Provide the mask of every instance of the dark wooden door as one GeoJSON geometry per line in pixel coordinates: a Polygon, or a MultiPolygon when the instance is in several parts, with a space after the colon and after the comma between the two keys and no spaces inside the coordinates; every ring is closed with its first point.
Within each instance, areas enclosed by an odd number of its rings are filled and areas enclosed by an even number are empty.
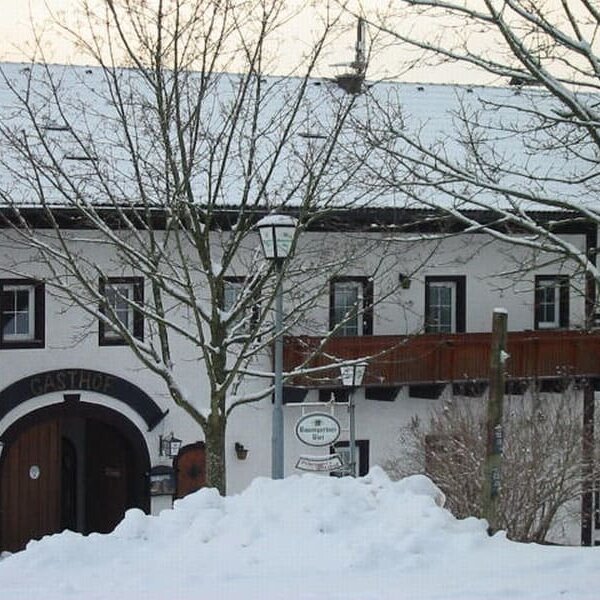
{"type": "Polygon", "coordinates": [[[0,482],[0,524],[1,546],[2,550],[17,551],[23,549],[30,539],[40,539],[43,535],[59,531],[61,518],[60,496],[61,492],[61,439],[60,422],[57,418],[32,426],[20,433],[6,449],[0,482]]]}
{"type": "Polygon", "coordinates": [[[206,482],[206,473],[205,448],[204,443],[201,442],[183,447],[176,459],[174,467],[176,472],[177,488],[176,497],[181,498],[205,486],[206,482]]]}
{"type": "Polygon", "coordinates": [[[89,420],[86,427],[86,533],[91,532],[107,533],[113,530],[123,517],[126,510],[132,506],[131,480],[133,469],[130,449],[127,440],[113,427],[99,421],[89,420]]]}
{"type": "Polygon", "coordinates": [[[77,498],[78,484],[77,467],[78,463],[76,447],[71,440],[63,436],[61,440],[61,530],[68,529],[72,531],[77,531],[78,513],[77,498]]]}

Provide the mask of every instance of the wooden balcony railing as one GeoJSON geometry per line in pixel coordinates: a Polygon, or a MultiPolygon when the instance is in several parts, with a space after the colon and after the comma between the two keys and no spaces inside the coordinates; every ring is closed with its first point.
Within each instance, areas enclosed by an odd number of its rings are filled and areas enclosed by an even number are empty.
{"type": "MultiPolygon", "coordinates": [[[[307,368],[332,367],[321,371],[296,377],[287,384],[304,387],[326,387],[339,384],[339,370],[336,365],[343,360],[365,358],[368,364],[364,382],[365,386],[380,386],[445,382],[463,382],[488,379],[491,333],[469,333],[465,334],[430,334],[414,336],[375,336],[335,337],[327,340],[322,349],[318,350],[322,338],[306,337],[287,337],[284,344],[284,369],[287,373],[307,361],[307,368]]],[[[575,331],[526,331],[508,333],[508,352],[510,356],[506,362],[506,374],[509,379],[582,377],[600,377],[600,331],[589,332],[575,331]]]]}

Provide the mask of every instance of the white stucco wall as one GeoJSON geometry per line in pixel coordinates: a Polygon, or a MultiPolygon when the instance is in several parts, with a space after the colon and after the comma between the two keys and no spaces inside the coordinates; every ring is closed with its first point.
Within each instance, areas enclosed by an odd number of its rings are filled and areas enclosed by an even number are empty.
{"type": "MultiPolygon", "coordinates": [[[[523,272],[519,270],[532,259],[527,250],[479,235],[463,236],[438,240],[415,241],[413,236],[383,233],[306,232],[302,237],[294,262],[298,272],[286,282],[285,312],[293,315],[297,300],[307,296],[306,289],[318,289],[321,293],[313,308],[292,331],[321,336],[328,328],[329,308],[328,280],[332,276],[373,276],[375,300],[374,334],[409,334],[422,332],[425,294],[424,277],[432,275],[466,275],[466,331],[471,332],[490,331],[492,309],[501,305],[508,310],[510,331],[533,329],[534,323],[534,278],[536,274],[568,274],[574,267],[566,262],[548,264],[547,256],[534,257],[540,267],[523,272]],[[400,273],[411,275],[411,289],[402,289],[398,286],[400,273]]],[[[170,460],[159,457],[158,438],[173,432],[187,444],[202,440],[202,431],[183,410],[174,405],[163,382],[140,364],[127,347],[98,345],[98,324],[80,308],[69,306],[51,293],[48,286],[46,300],[46,344],[42,349],[0,350],[0,390],[26,376],[53,369],[78,368],[94,369],[117,375],[141,387],[168,414],[150,433],[141,418],[124,404],[102,395],[81,391],[81,401],[99,403],[119,411],[141,431],[147,444],[152,465],[170,464],[170,460]]],[[[228,493],[240,493],[256,476],[269,476],[271,471],[271,400],[264,399],[233,411],[228,424],[226,448],[228,493]],[[250,452],[245,460],[238,460],[234,450],[235,441],[244,444],[250,452]]],[[[409,397],[408,387],[403,387],[393,402],[366,400],[362,389],[356,392],[357,439],[370,440],[369,465],[380,464],[397,449],[397,431],[415,415],[425,417],[437,401],[409,397]]],[[[185,341],[174,339],[173,355],[179,385],[200,409],[208,406],[208,384],[203,364],[189,359],[189,347],[185,341]]],[[[300,454],[321,453],[303,445],[294,437],[294,426],[303,409],[298,405],[284,406],[285,429],[285,475],[296,473],[295,465],[300,454]]],[[[24,266],[30,253],[6,241],[6,231],[0,229],[0,277],[14,277],[14,265],[24,266]]],[[[31,411],[62,399],[62,393],[57,392],[34,398],[20,405],[0,421],[0,436],[15,421],[31,411]]],[[[575,274],[570,299],[570,326],[574,328],[584,325],[583,278],[575,274]]],[[[96,263],[115,276],[134,275],[121,269],[115,258],[106,247],[87,243],[86,250],[96,263]]],[[[249,240],[246,256],[240,258],[236,274],[246,274],[252,267],[252,244],[249,240]]],[[[29,275],[45,278],[48,274],[41,266],[28,264],[29,275]]],[[[261,390],[268,382],[249,379],[245,390],[261,390]]],[[[270,355],[266,352],[256,365],[267,372],[270,368],[270,355]]],[[[343,424],[348,420],[346,406],[337,406],[335,412],[343,424]]],[[[585,245],[585,237],[572,235],[569,240],[582,249],[585,245]]],[[[164,499],[154,500],[154,513],[165,505],[164,499]]],[[[317,391],[310,391],[305,401],[316,402],[317,391]]],[[[180,311],[179,317],[185,323],[186,311],[180,311]]],[[[570,532],[565,539],[576,540],[570,532]]]]}
{"type": "MultiPolygon", "coordinates": [[[[312,287],[322,286],[322,299],[313,314],[315,334],[325,333],[328,326],[328,281],[333,272],[325,267],[334,262],[333,276],[373,276],[375,301],[374,320],[374,335],[397,335],[421,333],[424,323],[425,277],[466,275],[466,332],[483,332],[491,330],[491,315],[494,308],[500,306],[508,309],[508,331],[520,331],[534,328],[534,283],[536,275],[571,274],[570,316],[570,328],[582,327],[585,323],[583,278],[572,262],[557,260],[544,253],[534,254],[524,247],[493,240],[488,236],[480,234],[463,235],[439,239],[415,241],[416,235],[387,233],[329,233],[325,235],[310,231],[300,238],[296,261],[303,261],[311,266],[321,263],[325,268],[309,282],[312,287]],[[402,289],[399,284],[399,274],[409,274],[411,281],[410,289],[402,289]],[[347,261],[339,263],[339,257],[346,257],[347,261]]],[[[584,235],[565,236],[576,248],[585,249],[584,235]]]]}

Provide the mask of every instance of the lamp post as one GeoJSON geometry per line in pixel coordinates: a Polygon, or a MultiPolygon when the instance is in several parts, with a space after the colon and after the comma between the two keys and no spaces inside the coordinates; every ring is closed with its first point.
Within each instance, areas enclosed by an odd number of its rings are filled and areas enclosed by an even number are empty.
{"type": "Polygon", "coordinates": [[[259,232],[263,251],[266,259],[274,262],[277,274],[275,297],[275,338],[274,361],[274,401],[272,419],[272,479],[282,479],[284,475],[284,438],[283,431],[284,427],[283,412],[283,343],[282,332],[283,310],[283,300],[281,276],[283,263],[291,252],[297,224],[297,220],[287,215],[267,215],[259,220],[256,226],[259,232]]]}
{"type": "Polygon", "coordinates": [[[348,407],[349,415],[349,451],[350,473],[352,477],[356,477],[356,432],[354,392],[355,388],[360,387],[362,383],[366,369],[366,363],[356,363],[340,367],[342,384],[349,389],[348,407]]]}

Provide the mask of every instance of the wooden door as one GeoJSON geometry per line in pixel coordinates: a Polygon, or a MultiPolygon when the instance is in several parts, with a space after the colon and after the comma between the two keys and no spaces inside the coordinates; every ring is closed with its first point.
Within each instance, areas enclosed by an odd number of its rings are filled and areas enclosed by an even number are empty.
{"type": "Polygon", "coordinates": [[[73,442],[66,437],[62,437],[61,442],[61,530],[68,529],[72,531],[77,531],[78,515],[78,478],[77,469],[78,461],[76,448],[73,442]]]}
{"type": "Polygon", "coordinates": [[[6,448],[0,480],[0,521],[1,549],[11,551],[22,550],[30,539],[38,539],[47,534],[59,532],[60,527],[61,513],[60,504],[61,482],[61,441],[60,422],[57,418],[32,426],[20,433],[12,443],[6,448]]]}
{"type": "Polygon", "coordinates": [[[88,420],[86,427],[86,527],[86,533],[93,532],[107,533],[112,531],[122,519],[126,510],[132,506],[132,481],[133,471],[131,453],[127,440],[113,427],[99,421],[88,420]]]}
{"type": "Polygon", "coordinates": [[[176,480],[177,484],[176,497],[181,498],[192,492],[196,491],[206,485],[206,472],[205,449],[204,443],[200,442],[182,448],[175,461],[176,480]]]}

